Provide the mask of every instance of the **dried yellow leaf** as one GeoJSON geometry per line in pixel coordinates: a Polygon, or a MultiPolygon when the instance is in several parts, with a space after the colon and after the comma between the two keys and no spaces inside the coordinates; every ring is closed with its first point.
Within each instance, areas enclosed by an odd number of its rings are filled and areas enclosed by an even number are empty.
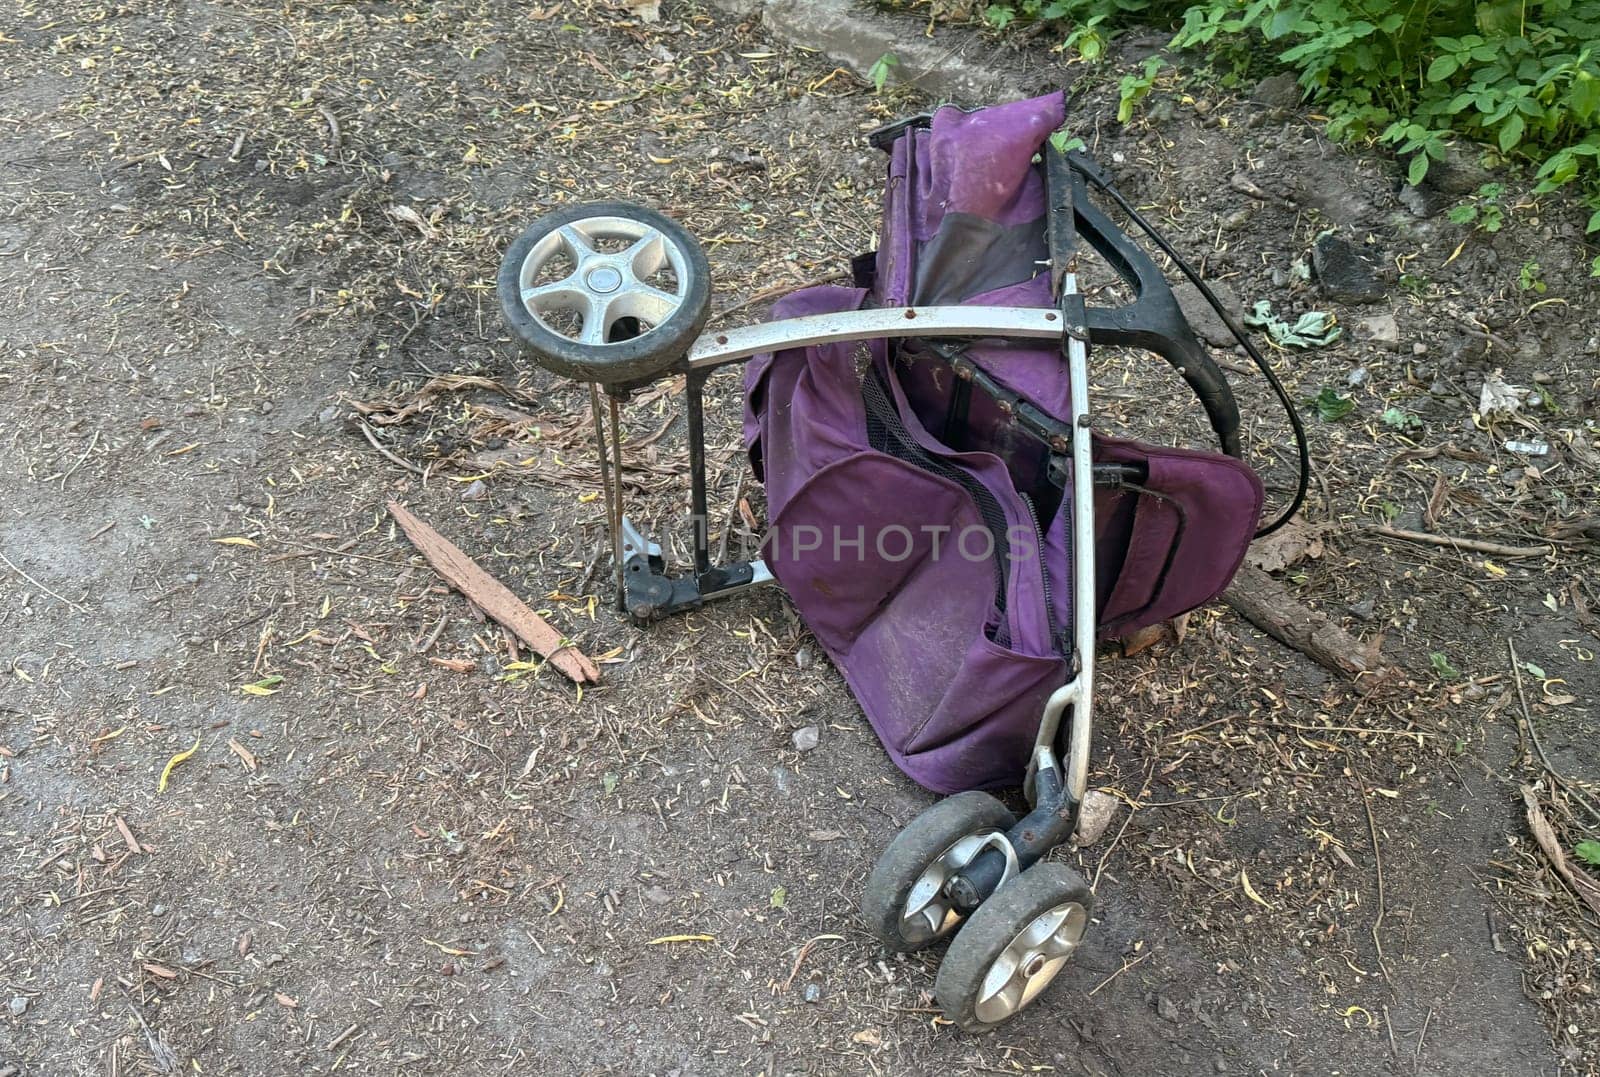
{"type": "Polygon", "coordinates": [[[161,774],[158,785],[158,793],[165,791],[170,777],[175,768],[194,755],[201,743],[201,739],[198,734],[195,741],[190,748],[171,757],[166,764],[161,774]]]}
{"type": "Polygon", "coordinates": [[[1243,889],[1246,895],[1254,902],[1268,909],[1274,908],[1271,904],[1260,896],[1253,887],[1245,870],[1241,868],[1240,881],[1243,889]]]}
{"type": "Polygon", "coordinates": [[[249,548],[259,548],[257,543],[248,538],[239,536],[221,538],[212,540],[216,544],[248,547],[249,548]]]}
{"type": "Polygon", "coordinates": [[[658,937],[649,941],[648,945],[656,945],[692,942],[713,942],[715,937],[705,934],[681,934],[658,937]]]}

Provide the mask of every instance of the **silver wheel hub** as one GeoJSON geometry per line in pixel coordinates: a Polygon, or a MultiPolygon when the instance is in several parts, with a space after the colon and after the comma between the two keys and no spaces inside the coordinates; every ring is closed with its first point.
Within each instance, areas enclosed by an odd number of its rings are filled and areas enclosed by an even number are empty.
{"type": "Polygon", "coordinates": [[[673,239],[650,224],[627,217],[603,216],[579,219],[555,229],[532,244],[519,270],[518,283],[524,308],[547,329],[582,345],[607,346],[612,328],[623,318],[636,319],[645,333],[667,321],[683,306],[689,285],[690,266],[684,251],[673,239]],[[549,279],[556,264],[571,266],[565,276],[549,279]],[[661,277],[670,269],[674,282],[666,284],[661,277]],[[619,241],[625,245],[619,250],[608,249],[619,241]]]}
{"type": "Polygon", "coordinates": [[[622,275],[620,271],[610,266],[600,266],[590,271],[585,279],[590,290],[602,294],[608,294],[614,292],[622,285],[622,275]]]}
{"type": "Polygon", "coordinates": [[[964,837],[953,843],[928,865],[909,891],[900,917],[899,930],[906,942],[917,944],[928,942],[941,937],[953,930],[962,918],[945,892],[946,885],[984,849],[1003,837],[1003,831],[985,830],[964,837]]]}
{"type": "Polygon", "coordinates": [[[1057,975],[1081,942],[1088,926],[1088,913],[1083,905],[1072,900],[1047,910],[1028,923],[1000,953],[988,970],[980,988],[974,1011],[978,1020],[991,1024],[1006,1020],[1031,1003],[1057,975]]]}

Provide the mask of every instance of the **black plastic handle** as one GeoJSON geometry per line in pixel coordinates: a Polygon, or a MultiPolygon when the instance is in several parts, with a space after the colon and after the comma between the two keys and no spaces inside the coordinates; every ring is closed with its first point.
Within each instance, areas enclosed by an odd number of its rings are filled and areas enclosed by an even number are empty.
{"type": "Polygon", "coordinates": [[[1087,326],[1092,343],[1148,349],[1165,358],[1192,389],[1206,413],[1224,453],[1235,458],[1241,458],[1239,407],[1223,374],[1195,334],[1161,271],[1143,251],[1129,240],[1112,221],[1090,201],[1075,170],[1073,206],[1079,232],[1136,292],[1135,301],[1117,308],[1087,307],[1087,326]]]}

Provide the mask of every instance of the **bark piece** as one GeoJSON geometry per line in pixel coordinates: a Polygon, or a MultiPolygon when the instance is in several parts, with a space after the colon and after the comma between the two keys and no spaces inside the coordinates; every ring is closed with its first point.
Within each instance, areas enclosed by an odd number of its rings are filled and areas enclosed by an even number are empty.
{"type": "Polygon", "coordinates": [[[411,541],[444,580],[489,616],[510,630],[575,683],[597,683],[600,678],[598,669],[591,660],[575,647],[563,644],[560,633],[458,548],[398,503],[389,501],[387,508],[411,541]]]}

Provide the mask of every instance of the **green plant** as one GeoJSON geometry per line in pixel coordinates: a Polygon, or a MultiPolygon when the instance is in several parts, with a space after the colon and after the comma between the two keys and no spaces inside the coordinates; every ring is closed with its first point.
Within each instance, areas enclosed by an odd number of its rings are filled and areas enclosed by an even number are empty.
{"type": "Polygon", "coordinates": [[[1453,666],[1444,652],[1440,651],[1434,651],[1429,654],[1430,664],[1437,675],[1443,680],[1455,680],[1461,676],[1460,672],[1453,666]]]}
{"type": "Polygon", "coordinates": [[[1384,425],[1399,432],[1403,433],[1422,427],[1422,419],[1402,408],[1391,406],[1382,413],[1380,418],[1384,425]]]}
{"type": "Polygon", "coordinates": [[[1489,233],[1496,233],[1503,227],[1505,215],[1499,200],[1504,191],[1503,183],[1486,183],[1480,187],[1477,193],[1468,201],[1456,206],[1449,211],[1448,218],[1452,223],[1470,225],[1479,230],[1489,233]]]}
{"type": "Polygon", "coordinates": [[[1584,862],[1593,867],[1600,867],[1600,842],[1589,840],[1577,842],[1574,848],[1575,854],[1584,862]]]}
{"type": "MultiPolygon", "coordinates": [[[[1243,72],[1264,53],[1297,74],[1310,102],[1329,117],[1329,134],[1336,138],[1373,139],[1391,147],[1407,164],[1407,179],[1415,185],[1462,140],[1482,144],[1501,158],[1531,166],[1539,194],[1571,187],[1589,207],[1588,232],[1600,232],[1600,0],[1428,0],[1394,5],[1362,0],[999,0],[983,8],[983,19],[994,29],[1041,24],[1061,29],[1063,48],[1091,61],[1104,55],[1108,38],[1132,24],[1175,26],[1174,49],[1206,49],[1209,64],[1243,72]]],[[[1123,101],[1137,101],[1137,73],[1124,80],[1123,101]]],[[[1470,223],[1495,222],[1504,218],[1481,207],[1470,223]]],[[[879,0],[907,7],[913,0],[879,0]]],[[[946,5],[949,11],[971,11],[963,5],[946,5]]]]}
{"type": "Polygon", "coordinates": [[[1323,387],[1318,394],[1311,402],[1315,408],[1320,419],[1325,422],[1335,422],[1343,418],[1355,409],[1355,404],[1353,400],[1339,393],[1330,387],[1323,387]]]}
{"type": "Polygon", "coordinates": [[[1158,55],[1149,57],[1143,61],[1140,73],[1126,75],[1120,80],[1119,89],[1118,122],[1126,124],[1131,120],[1138,103],[1148,96],[1155,83],[1158,74],[1165,65],[1165,61],[1158,55]]]}
{"type": "Polygon", "coordinates": [[[881,54],[868,71],[868,77],[874,87],[876,93],[882,93],[892,70],[899,65],[899,59],[893,52],[881,54]]]}
{"type": "Polygon", "coordinates": [[[1519,271],[1519,283],[1522,291],[1531,291],[1543,295],[1548,287],[1542,278],[1542,270],[1540,264],[1534,260],[1529,260],[1524,262],[1519,271]]]}

